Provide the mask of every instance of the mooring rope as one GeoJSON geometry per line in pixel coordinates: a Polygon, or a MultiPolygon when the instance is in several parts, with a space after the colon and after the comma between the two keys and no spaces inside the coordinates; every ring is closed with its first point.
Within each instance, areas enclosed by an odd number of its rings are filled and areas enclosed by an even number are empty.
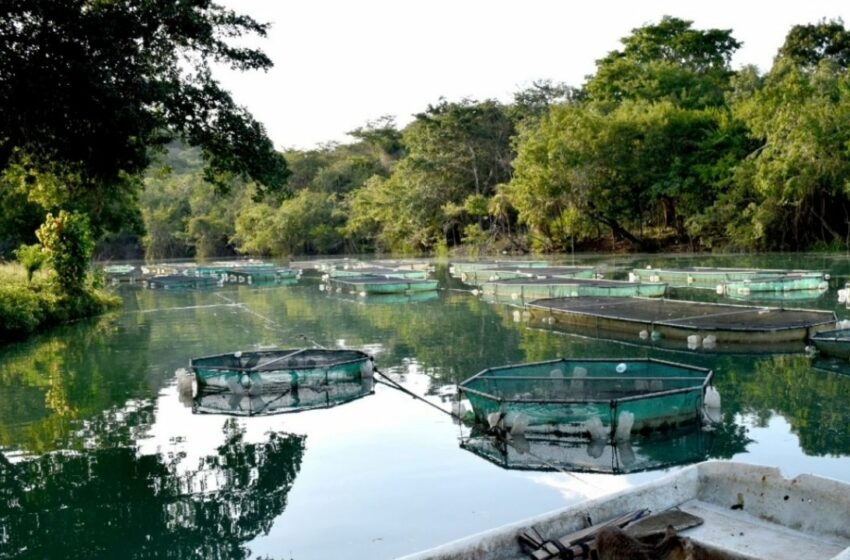
{"type": "Polygon", "coordinates": [[[427,404],[459,421],[462,419],[459,416],[451,411],[447,410],[417,394],[407,389],[376,368],[372,370],[378,375],[383,378],[384,381],[377,381],[398,390],[410,396],[427,404]]]}

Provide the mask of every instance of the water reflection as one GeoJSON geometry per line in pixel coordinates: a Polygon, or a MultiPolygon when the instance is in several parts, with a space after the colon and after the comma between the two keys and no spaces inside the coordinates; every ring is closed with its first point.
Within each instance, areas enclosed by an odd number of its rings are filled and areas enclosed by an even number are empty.
{"type": "Polygon", "coordinates": [[[0,540],[0,555],[24,558],[121,558],[144,557],[169,558],[246,558],[249,553],[244,544],[257,535],[268,531],[273,521],[286,507],[287,495],[299,471],[305,444],[305,437],[272,432],[260,443],[245,442],[245,431],[232,420],[224,425],[224,442],[214,455],[204,456],[196,467],[183,472],[178,466],[181,458],[138,454],[134,447],[113,447],[89,449],[76,452],[54,452],[13,463],[0,453],[0,540]]]}
{"type": "Polygon", "coordinates": [[[660,435],[635,437],[628,441],[614,443],[602,441],[551,435],[527,434],[523,436],[501,437],[474,434],[461,440],[461,447],[503,468],[515,470],[586,472],[616,474],[640,472],[690,464],[711,458],[727,458],[744,451],[749,440],[744,429],[710,431],[696,428],[660,435]]]}
{"type": "MultiPolygon", "coordinates": [[[[409,389],[436,402],[444,389],[490,366],[567,357],[606,358],[652,357],[711,368],[723,399],[722,418],[715,432],[655,450],[655,443],[632,442],[631,449],[602,448],[607,472],[631,472],[646,464],[667,465],[706,457],[770,463],[850,480],[850,365],[812,361],[804,355],[738,355],[655,346],[533,328],[511,306],[491,304],[463,291],[442,290],[427,301],[359,304],[318,291],[318,279],[305,278],[296,286],[231,286],[212,291],[152,291],[121,287],[125,307],[117,314],[56,329],[0,350],[0,557],[244,557],[246,545],[259,554],[290,558],[392,557],[565,505],[565,494],[537,481],[543,477],[572,486],[576,480],[557,473],[506,472],[457,447],[458,426],[418,402],[379,386],[374,396],[337,407],[300,414],[236,419],[248,431],[243,436],[234,420],[181,407],[173,386],[175,369],[188,366],[189,358],[235,350],[301,346],[307,341],[370,351],[378,366],[409,389]],[[299,484],[287,495],[296,473],[299,484]]],[[[850,260],[795,256],[670,258],[666,264],[828,268],[834,277],[850,275],[850,260]]],[[[613,271],[666,263],[660,257],[605,257],[613,271]]],[[[656,472],[614,477],[597,475],[605,491],[653,478],[656,472]]],[[[552,462],[562,453],[550,442],[531,442],[529,449],[552,462]]],[[[849,316],[831,293],[810,305],[836,310],[841,318],[849,316]]],[[[597,460],[585,446],[564,451],[566,459],[580,451],[587,469],[597,460]]],[[[528,461],[530,456],[506,455],[492,447],[496,461],[528,461]]],[[[444,288],[462,288],[454,279],[444,279],[444,288]]],[[[240,399],[236,409],[255,406],[240,399]]]]}
{"type": "Polygon", "coordinates": [[[370,378],[365,378],[359,381],[353,382],[338,381],[312,386],[290,384],[278,386],[265,386],[261,392],[244,391],[240,392],[207,390],[201,389],[194,397],[191,404],[193,413],[202,413],[225,414],[237,416],[254,416],[298,412],[321,408],[328,408],[346,403],[374,393],[374,381],[370,378]]]}

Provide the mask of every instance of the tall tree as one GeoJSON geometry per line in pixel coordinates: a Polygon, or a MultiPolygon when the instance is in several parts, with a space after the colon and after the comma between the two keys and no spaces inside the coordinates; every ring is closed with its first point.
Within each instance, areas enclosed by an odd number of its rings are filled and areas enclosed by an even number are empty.
{"type": "Polygon", "coordinates": [[[206,179],[224,189],[233,177],[252,178],[269,190],[283,189],[287,173],[284,157],[276,153],[262,126],[212,78],[211,63],[224,64],[239,70],[268,69],[273,64],[260,50],[233,45],[230,41],[248,34],[264,36],[269,26],[205,0],[180,1],[166,0],[9,0],[0,4],[0,151],[0,171],[17,168],[31,186],[44,174],[55,176],[68,199],[63,205],[83,204],[98,219],[98,202],[119,190],[135,191],[139,183],[134,179],[149,165],[152,153],[177,137],[201,148],[206,165],[206,179]]]}
{"type": "Polygon", "coordinates": [[[589,78],[586,87],[589,98],[596,101],[615,102],[630,100],[661,101],[666,100],[684,107],[697,108],[722,105],[725,91],[732,72],[729,66],[732,55],[742,44],[731,36],[731,30],[712,29],[704,30],[693,29],[691,21],[665,16],[660,22],[634,29],[630,35],[622,39],[623,49],[610,52],[606,57],[597,61],[597,73],[589,78]]]}

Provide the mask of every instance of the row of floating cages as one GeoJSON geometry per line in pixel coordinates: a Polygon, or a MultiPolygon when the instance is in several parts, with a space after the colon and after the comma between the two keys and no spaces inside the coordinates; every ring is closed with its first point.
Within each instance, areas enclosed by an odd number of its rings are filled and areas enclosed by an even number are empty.
{"type": "Polygon", "coordinates": [[[668,268],[649,268],[636,268],[629,272],[629,281],[647,283],[666,283],[673,287],[690,287],[716,290],[720,294],[732,294],[747,288],[750,292],[761,291],[816,290],[826,289],[829,275],[821,271],[770,269],[726,268],[704,267],[668,268]]]}
{"type": "Polygon", "coordinates": [[[270,267],[233,268],[219,272],[221,278],[225,283],[250,284],[265,283],[296,284],[301,275],[301,270],[299,269],[284,267],[270,267]]]}
{"type": "Polygon", "coordinates": [[[142,281],[145,288],[166,290],[173,289],[189,289],[213,287],[221,285],[221,281],[218,278],[209,276],[195,276],[179,274],[171,274],[173,275],[155,276],[146,278],[142,281]]]}
{"type": "Polygon", "coordinates": [[[390,278],[412,279],[421,280],[427,279],[429,273],[425,270],[396,269],[387,267],[375,266],[370,266],[361,268],[339,269],[329,271],[321,277],[326,281],[332,278],[347,278],[366,276],[374,276],[390,278]]]}
{"type": "Polygon", "coordinates": [[[502,259],[498,260],[486,259],[484,260],[458,261],[451,262],[449,266],[449,273],[453,276],[459,277],[463,274],[473,271],[484,269],[496,269],[503,268],[507,269],[520,268],[544,268],[550,266],[550,261],[546,260],[512,260],[502,259]]]}
{"type": "Polygon", "coordinates": [[[593,440],[628,441],[633,433],[647,435],[656,432],[699,425],[703,418],[704,405],[719,407],[719,397],[713,389],[709,389],[713,374],[709,369],[653,359],[565,359],[489,368],[462,382],[458,388],[470,403],[476,424],[491,430],[500,430],[514,434],[536,433],[583,437],[593,440]]]}
{"type": "Polygon", "coordinates": [[[368,296],[392,294],[407,294],[421,292],[432,292],[438,290],[439,284],[438,280],[390,277],[373,275],[364,275],[362,276],[347,276],[328,278],[325,284],[319,288],[331,292],[355,294],[363,296],[368,296]]]}
{"type": "Polygon", "coordinates": [[[475,285],[480,285],[486,282],[514,279],[600,279],[599,275],[594,267],[586,266],[563,266],[529,267],[519,265],[514,267],[506,266],[490,268],[482,268],[462,271],[458,274],[452,274],[466,284],[475,285]]]}
{"type": "Polygon", "coordinates": [[[662,297],[666,294],[667,284],[642,284],[611,280],[597,280],[582,278],[514,278],[509,280],[489,281],[482,284],[479,291],[483,296],[497,300],[525,303],[540,299],[550,298],[573,297],[662,297]]]}
{"type": "Polygon", "coordinates": [[[318,271],[324,273],[329,273],[337,271],[354,271],[373,267],[383,269],[387,269],[395,271],[415,271],[427,273],[434,270],[433,262],[428,259],[385,259],[363,260],[351,258],[327,258],[323,259],[310,259],[290,262],[290,266],[307,270],[318,271]]]}
{"type": "Polygon", "coordinates": [[[160,263],[153,263],[140,266],[141,273],[148,276],[183,275],[204,276],[211,276],[215,277],[226,271],[238,268],[242,269],[253,268],[264,268],[275,267],[276,265],[262,261],[250,259],[246,260],[219,261],[203,264],[198,264],[194,262],[160,263]]]}

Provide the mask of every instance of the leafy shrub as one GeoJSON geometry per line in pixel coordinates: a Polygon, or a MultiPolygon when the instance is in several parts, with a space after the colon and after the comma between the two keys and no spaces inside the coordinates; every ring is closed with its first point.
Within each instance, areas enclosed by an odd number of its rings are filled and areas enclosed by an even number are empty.
{"type": "Polygon", "coordinates": [[[44,223],[35,234],[41,243],[57,276],[56,280],[61,290],[72,295],[81,292],[84,288],[90,261],[94,247],[94,241],[91,234],[87,216],[77,213],[69,213],[62,209],[56,217],[48,213],[44,223]]]}
{"type": "Polygon", "coordinates": [[[14,253],[16,259],[25,268],[27,279],[27,283],[31,283],[34,273],[42,267],[47,259],[47,255],[43,250],[42,246],[37,244],[31,245],[21,245],[14,253]]]}
{"type": "Polygon", "coordinates": [[[0,338],[14,337],[33,332],[45,318],[44,306],[37,292],[24,285],[7,284],[0,286],[0,338]]]}

